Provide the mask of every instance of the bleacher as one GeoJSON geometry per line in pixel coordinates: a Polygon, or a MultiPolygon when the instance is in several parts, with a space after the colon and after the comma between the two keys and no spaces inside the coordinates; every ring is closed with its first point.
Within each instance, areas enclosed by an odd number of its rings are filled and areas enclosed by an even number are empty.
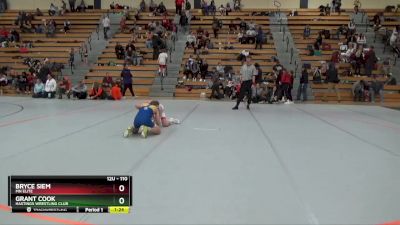
{"type": "MultiPolygon", "coordinates": [[[[299,13],[299,16],[289,17],[288,21],[290,32],[292,33],[293,39],[300,56],[302,62],[311,64],[312,68],[320,66],[322,61],[330,62],[333,51],[339,51],[339,43],[346,43],[345,37],[335,37],[336,30],[342,24],[347,26],[349,19],[348,14],[342,13],[339,17],[336,13],[329,16],[303,16],[304,11],[299,13]],[[321,50],[321,55],[315,56],[308,56],[309,50],[308,52],[307,47],[315,42],[318,34],[322,30],[330,30],[331,35],[331,39],[323,39],[323,44],[329,44],[332,50],[321,50]],[[309,25],[311,30],[310,38],[304,39],[303,32],[305,25],[309,25]]],[[[351,65],[348,63],[340,63],[338,72],[340,77],[341,83],[337,85],[341,98],[341,102],[348,103],[354,102],[353,101],[352,91],[351,91],[353,83],[359,80],[368,81],[372,79],[364,76],[351,77],[345,76],[340,76],[343,72],[351,69],[351,65]]],[[[400,102],[400,85],[390,86],[385,85],[384,88],[385,105],[398,105],[400,102]]],[[[327,90],[327,84],[316,84],[312,83],[311,88],[316,102],[321,102],[324,94],[327,90]]],[[[327,93],[327,99],[329,103],[337,103],[337,97],[335,93],[327,93]]],[[[379,66],[377,70],[372,71],[373,75],[378,77],[384,83],[383,72],[379,66]]],[[[367,15],[375,15],[376,11],[371,12],[367,15]]],[[[310,77],[310,82],[312,82],[312,77],[310,77]]],[[[376,101],[380,101],[378,96],[376,101]]],[[[389,23],[384,22],[384,25],[389,23]]],[[[364,72],[362,68],[361,73],[364,72]]]]}
{"type": "MultiPolygon", "coordinates": [[[[18,25],[14,25],[17,18],[18,10],[8,10],[0,16],[0,26],[3,26],[7,29],[16,29],[20,34],[20,43],[11,43],[9,48],[0,48],[0,66],[7,66],[17,71],[17,75],[24,71],[28,71],[29,67],[23,64],[23,60],[28,57],[34,59],[42,60],[46,58],[51,62],[61,63],[65,65],[68,64],[70,51],[72,47],[77,52],[84,42],[88,42],[92,33],[97,29],[100,19],[104,12],[102,11],[89,11],[86,13],[67,13],[62,16],[34,16],[34,17],[31,23],[35,25],[43,24],[45,20],[55,20],[57,25],[55,34],[51,37],[46,36],[46,34],[28,33],[22,33],[18,25]],[[28,53],[20,53],[18,47],[25,43],[31,43],[32,47],[28,49],[28,53]],[[66,33],[62,30],[64,21],[68,19],[71,23],[70,30],[66,33]]],[[[4,91],[5,94],[11,94],[15,93],[15,89],[8,87],[4,91]]]]}

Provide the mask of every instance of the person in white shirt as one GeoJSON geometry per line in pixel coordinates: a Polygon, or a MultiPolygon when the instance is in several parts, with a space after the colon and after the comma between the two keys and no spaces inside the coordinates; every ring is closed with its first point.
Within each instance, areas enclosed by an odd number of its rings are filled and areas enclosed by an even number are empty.
{"type": "Polygon", "coordinates": [[[196,38],[194,34],[194,32],[190,33],[192,34],[187,35],[187,38],[186,47],[192,46],[193,48],[196,42],[196,38]]]}
{"type": "Polygon", "coordinates": [[[166,69],[167,65],[168,54],[167,54],[165,49],[164,48],[160,54],[159,53],[158,60],[159,66],[159,70],[160,76],[162,73],[165,77],[166,73],[166,69]]]}
{"type": "Polygon", "coordinates": [[[107,41],[108,38],[107,33],[110,28],[110,20],[108,16],[104,16],[106,17],[102,20],[102,22],[104,30],[104,37],[107,41]]]}
{"type": "Polygon", "coordinates": [[[49,74],[47,77],[47,80],[45,86],[45,96],[47,96],[47,98],[54,98],[55,96],[56,91],[57,87],[57,84],[54,78],[49,74]]]}
{"type": "Polygon", "coordinates": [[[366,42],[366,38],[361,32],[357,38],[357,43],[360,45],[364,45],[362,46],[366,45],[367,41],[366,42]]]}

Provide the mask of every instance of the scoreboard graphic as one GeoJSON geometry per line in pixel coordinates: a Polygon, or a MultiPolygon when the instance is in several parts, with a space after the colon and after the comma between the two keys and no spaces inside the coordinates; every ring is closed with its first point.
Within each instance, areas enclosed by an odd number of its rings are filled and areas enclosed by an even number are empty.
{"type": "Polygon", "coordinates": [[[132,176],[117,176],[113,175],[111,176],[8,176],[8,204],[14,213],[52,213],[129,213],[132,202],[132,176]]]}

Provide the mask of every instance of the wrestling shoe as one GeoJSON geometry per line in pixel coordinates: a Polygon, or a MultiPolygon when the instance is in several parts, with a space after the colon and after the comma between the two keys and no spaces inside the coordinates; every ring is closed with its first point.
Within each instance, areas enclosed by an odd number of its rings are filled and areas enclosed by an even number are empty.
{"type": "Polygon", "coordinates": [[[138,131],[141,135],[143,138],[147,138],[149,130],[150,129],[146,126],[142,125],[141,127],[140,125],[139,131],[138,131]]]}
{"type": "Polygon", "coordinates": [[[180,124],[180,120],[178,119],[173,118],[169,118],[169,122],[172,124],[180,124]]]}
{"type": "Polygon", "coordinates": [[[132,133],[133,127],[132,126],[128,127],[125,131],[124,130],[123,137],[126,138],[132,135],[132,133]]]}

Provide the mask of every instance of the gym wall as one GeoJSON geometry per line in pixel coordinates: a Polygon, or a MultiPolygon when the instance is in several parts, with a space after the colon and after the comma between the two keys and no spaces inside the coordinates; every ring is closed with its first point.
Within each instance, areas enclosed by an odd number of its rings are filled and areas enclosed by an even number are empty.
{"type": "MultiPolygon", "coordinates": [[[[9,9],[34,9],[38,8],[43,9],[48,9],[51,2],[58,6],[61,6],[61,0],[8,0],[8,5],[9,9]]],[[[400,0],[361,0],[362,8],[379,8],[383,9],[388,5],[395,5],[400,4],[400,0]]],[[[243,8],[253,8],[257,9],[264,8],[274,8],[273,0],[242,0],[243,8]]],[[[299,8],[300,4],[300,0],[280,0],[283,8],[299,8]]],[[[115,3],[137,7],[141,0],[114,0],[115,3]]],[[[309,0],[309,8],[316,8],[322,4],[326,5],[328,3],[332,1],[328,0],[309,0]]],[[[342,0],[342,8],[353,8],[353,0],[342,0]]],[[[174,4],[175,0],[163,0],[164,4],[169,8],[173,8],[176,6],[174,4]]],[[[114,1],[112,0],[102,0],[102,8],[109,8],[109,4],[114,1]]],[[[215,0],[216,5],[226,4],[227,0],[215,0]]],[[[93,5],[94,0],[85,0],[86,5],[93,5]]],[[[153,0],[157,3],[161,2],[161,0],[153,0]]],[[[80,4],[80,0],[76,0],[77,4],[80,4]]],[[[191,0],[192,5],[193,7],[193,0],[191,0]]],[[[68,6],[68,0],[64,0],[66,1],[68,6]]],[[[146,0],[147,4],[150,0],[146,0]]]]}

